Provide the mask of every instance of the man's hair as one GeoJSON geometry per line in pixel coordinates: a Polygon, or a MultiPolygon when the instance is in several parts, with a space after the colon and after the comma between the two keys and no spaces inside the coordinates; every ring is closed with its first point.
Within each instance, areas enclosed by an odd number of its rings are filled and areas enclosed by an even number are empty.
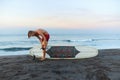
{"type": "Polygon", "coordinates": [[[34,33],[34,31],[30,31],[32,30],[28,31],[28,38],[30,38],[34,33]]]}

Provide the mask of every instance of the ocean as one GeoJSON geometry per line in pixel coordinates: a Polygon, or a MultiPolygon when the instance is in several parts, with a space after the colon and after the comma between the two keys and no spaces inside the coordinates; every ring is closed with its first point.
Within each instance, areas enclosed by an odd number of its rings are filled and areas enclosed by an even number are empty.
{"type": "MultiPolygon", "coordinates": [[[[57,44],[57,45],[62,44],[64,44],[68,45],[67,44],[73,45],[88,46],[93,47],[99,49],[109,49],[120,48],[120,34],[51,34],[50,39],[48,45],[52,45],[57,44]]],[[[29,40],[26,34],[25,35],[21,34],[17,35],[16,34],[14,35],[10,34],[6,35],[8,34],[4,35],[0,35],[0,56],[11,55],[20,55],[27,54],[29,53],[29,49],[33,47],[33,46],[40,45],[40,44],[39,40],[35,37],[31,37],[29,40]]]]}

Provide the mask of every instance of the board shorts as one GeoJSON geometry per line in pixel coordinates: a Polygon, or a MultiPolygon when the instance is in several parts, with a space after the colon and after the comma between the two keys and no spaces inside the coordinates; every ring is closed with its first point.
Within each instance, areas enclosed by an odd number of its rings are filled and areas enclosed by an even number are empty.
{"type": "MultiPolygon", "coordinates": [[[[45,37],[47,42],[48,42],[48,39],[49,41],[50,35],[48,34],[44,34],[45,37]]],[[[42,37],[42,42],[44,40],[42,37]]]]}

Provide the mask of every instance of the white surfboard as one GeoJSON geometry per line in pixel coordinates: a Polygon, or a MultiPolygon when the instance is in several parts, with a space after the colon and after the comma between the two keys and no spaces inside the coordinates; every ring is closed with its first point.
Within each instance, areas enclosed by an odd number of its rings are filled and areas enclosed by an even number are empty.
{"type": "MultiPolygon", "coordinates": [[[[55,45],[53,46],[48,46],[47,49],[46,58],[51,59],[76,59],[89,58],[94,57],[98,55],[98,50],[96,48],[85,46],[74,46],[72,45],[73,46],[69,45],[60,46],[55,45]]],[[[43,53],[42,52],[41,46],[34,46],[34,47],[30,49],[29,54],[30,56],[34,56],[34,57],[38,58],[42,57],[43,53]]]]}

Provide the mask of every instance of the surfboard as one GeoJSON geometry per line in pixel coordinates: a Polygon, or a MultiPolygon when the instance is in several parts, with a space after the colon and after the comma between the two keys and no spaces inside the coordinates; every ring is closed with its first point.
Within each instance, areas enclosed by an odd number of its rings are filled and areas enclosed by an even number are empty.
{"type": "MultiPolygon", "coordinates": [[[[81,46],[67,45],[62,46],[56,45],[51,45],[53,46],[48,46],[46,50],[46,58],[49,59],[76,59],[89,58],[94,57],[98,55],[98,50],[96,48],[85,46],[81,46]]],[[[34,57],[35,59],[35,57],[38,58],[42,57],[43,53],[41,47],[42,46],[35,46],[29,50],[29,55],[34,57]]]]}

